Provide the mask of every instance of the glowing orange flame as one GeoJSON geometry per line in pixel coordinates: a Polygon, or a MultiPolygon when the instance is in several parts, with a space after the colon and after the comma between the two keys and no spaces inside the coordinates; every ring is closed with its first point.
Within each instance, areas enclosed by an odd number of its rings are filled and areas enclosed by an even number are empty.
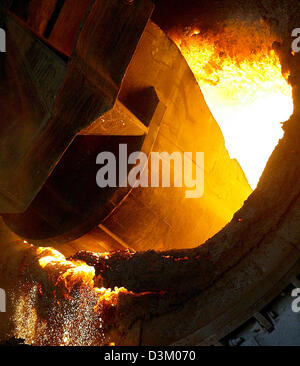
{"type": "Polygon", "coordinates": [[[177,34],[171,36],[180,48],[195,76],[202,90],[204,97],[224,136],[226,146],[231,158],[236,158],[241,165],[251,186],[255,188],[270,155],[283,134],[281,123],[289,119],[293,111],[292,89],[286,80],[288,75],[282,75],[280,60],[268,43],[267,38],[271,36],[261,23],[248,27],[236,29],[236,25],[227,24],[222,34],[203,34],[197,29],[191,29],[188,34],[178,36],[177,34]],[[267,39],[258,39],[263,35],[267,39]],[[261,36],[256,36],[259,30],[261,36]]]}
{"type": "Polygon", "coordinates": [[[117,305],[118,298],[119,294],[123,293],[128,294],[129,292],[123,287],[121,288],[115,287],[114,290],[110,289],[102,288],[95,288],[96,292],[99,296],[97,304],[94,308],[95,311],[97,311],[100,304],[102,305],[105,304],[109,303],[113,307],[117,305]]]}

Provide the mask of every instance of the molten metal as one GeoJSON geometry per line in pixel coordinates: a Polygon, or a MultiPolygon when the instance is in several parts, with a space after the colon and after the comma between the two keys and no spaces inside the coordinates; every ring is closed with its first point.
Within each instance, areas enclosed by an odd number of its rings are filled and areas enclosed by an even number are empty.
{"type": "MultiPolygon", "coordinates": [[[[22,266],[26,281],[22,280],[19,294],[15,297],[16,307],[14,318],[16,336],[25,339],[26,344],[39,345],[101,345],[108,344],[110,340],[106,340],[104,328],[106,317],[113,318],[120,294],[133,294],[122,288],[109,289],[96,287],[94,280],[101,284],[101,279],[96,277],[94,268],[79,260],[68,260],[59,252],[51,248],[38,248],[28,245],[26,260],[22,266]]],[[[108,253],[99,254],[99,256],[107,257],[108,253]]]]}

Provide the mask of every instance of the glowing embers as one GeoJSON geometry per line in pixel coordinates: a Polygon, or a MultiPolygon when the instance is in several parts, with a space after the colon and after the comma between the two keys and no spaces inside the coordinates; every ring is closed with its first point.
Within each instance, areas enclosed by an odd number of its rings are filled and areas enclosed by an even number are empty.
{"type": "Polygon", "coordinates": [[[170,35],[178,45],[197,79],[209,108],[220,127],[224,136],[226,146],[231,158],[236,158],[241,165],[251,186],[255,188],[269,157],[283,134],[281,123],[289,119],[293,111],[292,89],[286,81],[288,74],[283,76],[279,58],[272,49],[272,39],[269,31],[263,23],[259,22],[250,26],[246,25],[237,29],[235,24],[227,24],[221,33],[203,33],[198,29],[191,29],[183,35],[174,34],[170,35]]]}
{"type": "Polygon", "coordinates": [[[79,261],[71,261],[67,260],[62,254],[55,250],[51,248],[37,248],[38,259],[39,263],[42,268],[47,268],[49,274],[55,277],[56,279],[55,285],[58,286],[62,283],[66,290],[70,292],[74,289],[76,285],[88,287],[93,289],[94,283],[95,271],[93,267],[88,266],[86,263],[79,261]]]}
{"type": "MultiPolygon", "coordinates": [[[[51,248],[37,248],[30,246],[27,251],[25,262],[22,266],[21,276],[22,282],[19,289],[19,294],[15,294],[15,312],[14,316],[15,330],[15,336],[25,339],[26,344],[39,345],[106,345],[112,340],[106,339],[105,330],[105,325],[114,318],[120,294],[124,295],[130,293],[124,288],[107,289],[95,287],[94,279],[96,280],[94,268],[79,260],[68,260],[59,252],[51,248]]],[[[102,257],[107,258],[108,253],[104,253],[102,257]]],[[[101,283],[101,278],[97,278],[97,282],[101,283]]]]}

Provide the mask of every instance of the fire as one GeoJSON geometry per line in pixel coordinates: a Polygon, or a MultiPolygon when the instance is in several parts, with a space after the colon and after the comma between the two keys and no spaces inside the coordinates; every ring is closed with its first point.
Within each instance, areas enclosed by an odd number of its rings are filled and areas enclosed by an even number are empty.
{"type": "Polygon", "coordinates": [[[42,268],[46,267],[49,264],[59,263],[65,260],[65,257],[59,252],[51,248],[42,248],[42,247],[37,249],[37,254],[42,257],[40,258],[39,259],[39,263],[42,268]]]}
{"type": "Polygon", "coordinates": [[[118,297],[120,293],[126,294],[129,293],[124,287],[121,288],[115,287],[114,290],[105,288],[98,289],[100,288],[95,288],[96,292],[99,296],[97,304],[94,309],[96,311],[98,310],[100,303],[101,305],[109,303],[112,307],[116,306],[118,301],[118,297]]]}
{"type": "MultiPolygon", "coordinates": [[[[25,268],[27,272],[22,280],[19,297],[16,296],[16,302],[14,319],[15,325],[15,333],[17,337],[24,338],[26,343],[34,345],[102,345],[106,343],[105,334],[105,322],[107,318],[112,319],[121,293],[135,295],[124,288],[115,287],[114,289],[96,287],[94,282],[95,276],[95,268],[80,260],[66,259],[64,255],[52,248],[39,248],[28,246],[25,268]]],[[[96,254],[104,258],[108,258],[109,253],[96,254]]]]}
{"type": "MultiPolygon", "coordinates": [[[[95,270],[94,268],[81,261],[70,261],[66,260],[65,256],[56,250],[49,248],[38,248],[37,252],[39,259],[38,258],[39,263],[42,268],[51,267],[55,267],[59,269],[59,275],[56,280],[56,285],[63,281],[65,287],[69,292],[73,289],[75,285],[79,283],[85,286],[93,287],[94,284],[95,270]]],[[[49,268],[50,274],[51,272],[51,268],[49,268]]]]}
{"type": "Polygon", "coordinates": [[[292,87],[287,83],[288,74],[283,74],[279,58],[272,48],[271,36],[263,24],[259,23],[237,29],[235,24],[227,24],[224,28],[222,34],[204,34],[197,28],[191,29],[183,35],[170,34],[171,38],[176,42],[194,74],[200,86],[206,102],[223,133],[226,146],[231,158],[237,159],[242,167],[252,188],[255,188],[269,157],[283,134],[281,123],[289,119],[293,111],[292,87]]]}

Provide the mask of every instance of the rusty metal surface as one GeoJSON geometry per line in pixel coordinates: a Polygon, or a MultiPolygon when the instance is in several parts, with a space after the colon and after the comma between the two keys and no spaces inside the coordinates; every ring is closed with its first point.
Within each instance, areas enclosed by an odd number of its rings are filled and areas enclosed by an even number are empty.
{"type": "Polygon", "coordinates": [[[64,58],[29,28],[17,23],[10,14],[7,21],[8,52],[5,56],[6,73],[1,91],[1,114],[8,114],[2,124],[1,137],[9,154],[1,154],[0,173],[0,213],[13,213],[22,212],[28,207],[69,145],[80,130],[90,124],[114,106],[123,77],[152,11],[152,4],[147,1],[138,1],[131,5],[115,1],[105,1],[95,1],[83,24],[70,60],[64,58]],[[116,23],[116,11],[120,14],[116,23]],[[15,133],[10,133],[13,124],[15,133]]]}

